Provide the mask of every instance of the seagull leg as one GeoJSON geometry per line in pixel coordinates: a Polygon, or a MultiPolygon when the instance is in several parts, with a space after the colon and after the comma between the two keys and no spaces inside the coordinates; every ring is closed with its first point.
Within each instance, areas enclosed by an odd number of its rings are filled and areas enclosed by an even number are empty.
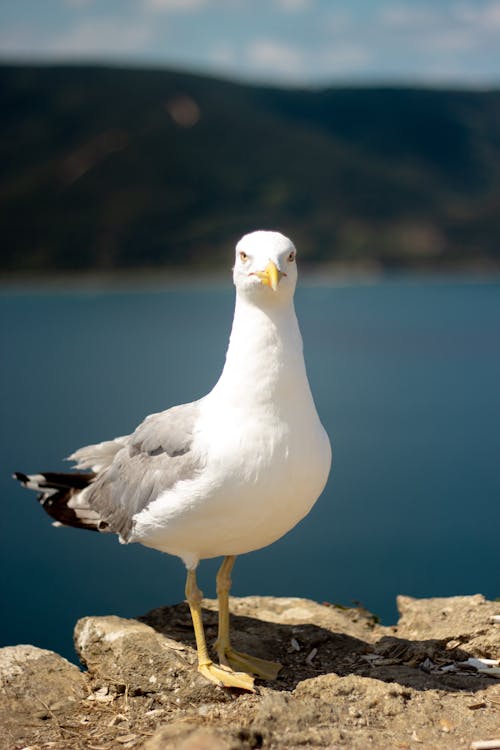
{"type": "Polygon", "coordinates": [[[195,569],[190,569],[187,574],[186,587],[186,596],[190,609],[196,641],[198,660],[198,671],[209,680],[219,685],[227,687],[235,687],[254,692],[253,683],[253,677],[243,672],[236,672],[226,666],[217,666],[211,660],[208,654],[204,632],[201,609],[202,593],[197,585],[195,569]]]}
{"type": "Polygon", "coordinates": [[[281,664],[272,662],[237,651],[233,649],[230,642],[229,603],[229,593],[231,586],[231,573],[235,560],[235,556],[227,556],[224,560],[218,572],[216,580],[219,606],[219,622],[218,637],[215,645],[219,659],[221,665],[244,671],[266,680],[275,680],[282,666],[281,664]]]}

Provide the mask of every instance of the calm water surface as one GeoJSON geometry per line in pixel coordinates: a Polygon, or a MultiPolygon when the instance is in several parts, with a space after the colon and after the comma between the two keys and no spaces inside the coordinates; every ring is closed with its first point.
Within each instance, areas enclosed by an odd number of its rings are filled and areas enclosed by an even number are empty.
{"type": "MultiPolygon", "coordinates": [[[[297,292],[297,310],[304,338],[309,375],[319,412],[333,442],[334,466],[326,491],[308,518],[273,547],[239,558],[234,575],[234,593],[302,596],[346,604],[358,600],[388,623],[396,621],[395,595],[429,596],[482,593],[490,597],[500,596],[499,568],[500,488],[499,451],[500,399],[500,284],[440,279],[398,279],[368,285],[302,286],[297,292]]],[[[113,613],[130,617],[183,598],[184,570],[179,560],[136,545],[122,546],[112,537],[77,530],[53,528],[33,497],[9,479],[11,470],[33,471],[65,468],[60,459],[82,445],[130,432],[145,415],[204,395],[220,374],[232,317],[233,290],[213,283],[160,291],[10,291],[0,294],[2,367],[0,371],[2,443],[0,455],[2,644],[29,643],[52,649],[74,659],[71,634],[75,620],[84,615],[113,613]]],[[[216,560],[200,565],[200,583],[206,594],[213,596],[216,560]]]]}

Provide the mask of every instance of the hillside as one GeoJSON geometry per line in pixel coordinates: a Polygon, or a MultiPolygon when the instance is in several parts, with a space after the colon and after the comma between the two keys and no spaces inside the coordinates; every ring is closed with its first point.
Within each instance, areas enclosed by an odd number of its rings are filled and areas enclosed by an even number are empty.
{"type": "Polygon", "coordinates": [[[204,270],[224,263],[235,240],[245,232],[258,227],[275,228],[290,234],[310,261],[376,265],[386,267],[500,266],[500,93],[387,88],[339,88],[320,90],[273,89],[160,70],[72,67],[0,66],[0,226],[2,241],[0,268],[10,272],[87,269],[142,268],[193,265],[204,270]]]}

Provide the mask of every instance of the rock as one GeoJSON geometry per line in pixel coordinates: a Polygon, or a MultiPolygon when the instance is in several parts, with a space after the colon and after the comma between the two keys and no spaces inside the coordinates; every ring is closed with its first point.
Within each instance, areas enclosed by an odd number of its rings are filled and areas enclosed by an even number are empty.
{"type": "Polygon", "coordinates": [[[56,653],[29,645],[19,645],[0,649],[0,692],[2,709],[7,701],[26,703],[33,709],[40,711],[53,711],[79,700],[84,696],[86,680],[78,668],[56,653]]]}
{"type": "Polygon", "coordinates": [[[254,727],[258,728],[264,739],[264,746],[273,745],[279,747],[297,747],[302,745],[321,746],[337,742],[341,737],[341,732],[339,728],[339,713],[337,707],[327,699],[318,701],[311,696],[304,694],[299,697],[284,693],[276,693],[272,692],[264,696],[255,714],[254,727]]]}
{"type": "Polygon", "coordinates": [[[149,739],[144,743],[143,750],[234,750],[235,744],[230,742],[228,738],[228,732],[218,731],[213,729],[199,728],[194,725],[183,722],[175,722],[170,725],[160,729],[149,739]]]}
{"type": "Polygon", "coordinates": [[[11,747],[26,736],[27,726],[42,726],[47,718],[73,710],[86,694],[87,680],[77,667],[55,653],[29,645],[20,645],[0,648],[0,724],[2,731],[0,746],[11,747]]]}
{"type": "MultiPolygon", "coordinates": [[[[471,656],[498,658],[500,624],[492,618],[500,608],[480,596],[421,600],[399,597],[401,619],[396,627],[383,627],[363,608],[350,609],[293,598],[252,597],[231,600],[234,647],[265,658],[279,660],[284,666],[275,683],[259,683],[256,695],[223,689],[205,681],[196,671],[196,656],[189,611],[185,603],[153,610],[136,621],[115,617],[86,617],[75,626],[75,645],[88,671],[85,675],[56,655],[48,681],[41,657],[32,661],[41,665],[18,686],[15,712],[26,719],[26,707],[34,714],[37,690],[45,677],[52,708],[32,729],[25,729],[21,744],[11,738],[5,748],[35,746],[84,748],[90,735],[93,746],[105,750],[119,747],[152,750],[249,750],[260,747],[271,750],[287,747],[334,748],[350,750],[429,747],[451,750],[494,735],[500,721],[500,680],[477,672],[467,660],[471,656]],[[78,681],[76,693],[63,688],[64,701],[59,710],[57,681],[52,685],[52,674],[78,681]]],[[[204,617],[208,643],[214,643],[217,631],[216,602],[205,601],[204,617]]],[[[10,696],[16,679],[25,679],[15,660],[6,660],[10,696]]]]}
{"type": "MultiPolygon", "coordinates": [[[[498,718],[498,713],[495,708],[478,717],[469,707],[480,696],[484,699],[489,691],[481,691],[472,702],[469,694],[443,690],[423,690],[394,683],[387,683],[375,678],[350,675],[344,678],[332,679],[332,675],[322,675],[299,684],[294,693],[301,702],[315,698],[318,704],[334,705],[340,717],[339,727],[348,747],[361,750],[369,746],[377,748],[414,747],[410,741],[421,743],[424,748],[437,747],[454,749],[463,744],[466,738],[476,737],[481,730],[487,735],[493,731],[498,718]],[[444,739],[444,735],[449,735],[449,741],[444,739]]],[[[317,709],[322,718],[330,711],[317,709]]]]}
{"type": "Polygon", "coordinates": [[[76,626],[74,636],[75,647],[81,660],[85,664],[95,681],[132,695],[174,691],[181,683],[191,691],[196,690],[196,685],[203,686],[205,681],[198,676],[193,666],[195,659],[195,652],[180,642],[158,634],[154,629],[143,623],[136,620],[129,620],[115,616],[87,617],[79,621],[76,626]]]}
{"type": "Polygon", "coordinates": [[[397,596],[397,606],[401,616],[397,628],[398,636],[409,639],[440,639],[448,642],[448,648],[463,647],[471,656],[498,659],[500,655],[500,625],[493,622],[493,618],[500,613],[500,603],[487,601],[481,594],[470,596],[460,596],[444,598],[416,599],[405,596],[397,596]]]}

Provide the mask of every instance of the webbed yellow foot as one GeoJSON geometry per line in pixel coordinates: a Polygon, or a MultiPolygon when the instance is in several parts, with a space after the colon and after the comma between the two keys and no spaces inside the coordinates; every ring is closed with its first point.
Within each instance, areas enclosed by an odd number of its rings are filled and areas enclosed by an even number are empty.
{"type": "Polygon", "coordinates": [[[269,661],[234,650],[231,646],[218,650],[219,659],[222,665],[227,664],[235,670],[244,672],[266,680],[275,680],[282,667],[281,664],[269,661]]]}
{"type": "Polygon", "coordinates": [[[213,662],[198,665],[198,671],[207,679],[220,686],[240,688],[251,692],[255,692],[254,685],[254,679],[251,675],[244,672],[234,671],[228,667],[215,665],[213,662]]]}
{"type": "Polygon", "coordinates": [[[217,574],[217,591],[219,606],[219,623],[218,636],[215,646],[221,666],[233,668],[237,672],[241,671],[266,680],[275,680],[283,665],[275,663],[234,650],[230,644],[229,623],[229,592],[231,584],[231,573],[235,560],[235,556],[226,556],[217,574]]]}
{"type": "Polygon", "coordinates": [[[249,674],[232,670],[228,665],[223,664],[219,666],[215,665],[209,657],[203,628],[201,608],[202,592],[197,588],[195,569],[190,569],[187,576],[186,587],[186,596],[190,608],[197,647],[198,661],[198,671],[208,680],[220,686],[238,688],[254,692],[254,678],[249,674]]]}

